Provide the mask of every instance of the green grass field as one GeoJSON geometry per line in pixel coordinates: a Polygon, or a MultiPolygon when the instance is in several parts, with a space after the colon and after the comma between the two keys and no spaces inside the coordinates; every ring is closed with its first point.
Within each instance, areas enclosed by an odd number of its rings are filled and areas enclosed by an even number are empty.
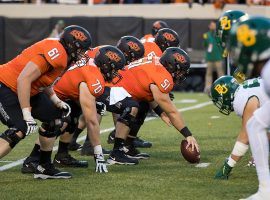
{"type": "MultiPolygon", "coordinates": [[[[198,109],[188,110],[182,113],[187,124],[192,131],[200,146],[201,150],[201,162],[206,163],[211,163],[207,168],[199,168],[194,165],[187,163],[180,154],[179,145],[183,138],[174,128],[169,128],[159,119],[152,120],[145,123],[139,136],[154,143],[151,149],[141,149],[142,152],[146,152],[151,154],[151,159],[140,161],[139,165],[133,166],[121,166],[117,165],[109,166],[109,174],[98,174],[94,172],[94,162],[92,157],[84,157],[80,156],[79,152],[72,152],[72,155],[80,159],[84,159],[89,161],[89,167],[86,169],[65,169],[73,174],[73,178],[69,180],[35,180],[32,175],[24,175],[20,173],[20,165],[4,171],[0,172],[0,186],[1,190],[0,195],[0,200],[13,199],[129,199],[173,199],[194,200],[198,199],[203,200],[231,200],[246,197],[257,191],[257,181],[256,172],[254,168],[245,167],[250,157],[250,152],[239,162],[233,171],[232,175],[228,181],[213,180],[213,177],[216,171],[221,165],[226,157],[230,154],[241,125],[240,120],[233,112],[230,116],[225,116],[219,113],[217,109],[212,105],[208,105],[198,109]],[[219,118],[212,118],[212,116],[218,116],[219,118]]],[[[29,136],[25,139],[7,156],[0,161],[0,166],[6,165],[8,161],[14,161],[26,157],[31,150],[37,135],[37,134],[29,136]]],[[[174,100],[178,108],[187,108],[210,100],[207,96],[199,93],[176,93],[176,99],[174,100]],[[187,103],[179,101],[185,99],[195,99],[196,101],[187,103]]],[[[107,113],[102,122],[101,129],[104,129],[112,127],[111,113],[107,113]]],[[[102,135],[103,146],[107,148],[112,148],[112,146],[106,143],[108,132],[102,135]]],[[[0,125],[0,131],[4,131],[5,127],[0,125]]]]}

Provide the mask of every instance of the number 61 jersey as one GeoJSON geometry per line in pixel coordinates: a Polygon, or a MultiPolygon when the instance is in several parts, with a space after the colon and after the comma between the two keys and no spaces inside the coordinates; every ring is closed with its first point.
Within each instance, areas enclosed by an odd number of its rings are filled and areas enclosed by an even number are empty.
{"type": "Polygon", "coordinates": [[[149,101],[147,102],[153,101],[153,96],[149,86],[154,83],[159,89],[162,93],[168,93],[172,90],[174,85],[172,77],[170,73],[161,65],[159,61],[159,57],[145,57],[131,63],[125,67],[125,70],[121,71],[120,69],[119,74],[121,75],[121,79],[117,80],[113,80],[113,84],[108,85],[111,87],[122,87],[131,95],[133,99],[140,101],[149,101]]]}
{"type": "Polygon", "coordinates": [[[263,81],[261,78],[253,78],[255,79],[250,79],[243,82],[237,89],[234,95],[235,95],[234,98],[233,105],[235,113],[242,118],[244,110],[247,103],[250,98],[255,97],[259,100],[260,106],[260,107],[269,99],[267,95],[264,90],[264,86],[263,81]]]}
{"type": "Polygon", "coordinates": [[[79,87],[80,83],[85,82],[87,85],[90,92],[93,96],[97,97],[103,94],[105,82],[103,77],[98,67],[94,64],[93,59],[90,59],[87,65],[79,66],[75,65],[70,67],[69,69],[60,79],[54,86],[54,90],[59,98],[63,100],[72,99],[70,100],[78,101],[80,92],[79,91],[79,87]]]}

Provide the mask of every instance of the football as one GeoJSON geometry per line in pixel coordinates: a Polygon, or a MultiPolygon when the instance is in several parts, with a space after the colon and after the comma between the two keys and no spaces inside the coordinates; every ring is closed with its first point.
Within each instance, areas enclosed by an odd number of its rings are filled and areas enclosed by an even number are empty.
{"type": "Polygon", "coordinates": [[[182,140],[180,147],[181,152],[183,156],[185,159],[186,160],[191,163],[199,163],[200,161],[200,152],[195,151],[197,150],[192,151],[192,147],[191,146],[186,149],[187,144],[188,144],[187,140],[182,140]]]}

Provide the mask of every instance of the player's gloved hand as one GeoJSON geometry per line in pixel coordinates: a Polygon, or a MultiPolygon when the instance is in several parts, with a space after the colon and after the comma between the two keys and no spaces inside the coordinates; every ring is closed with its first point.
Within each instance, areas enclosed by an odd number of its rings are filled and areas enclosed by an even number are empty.
{"type": "Polygon", "coordinates": [[[169,96],[172,102],[174,99],[175,98],[173,93],[169,92],[169,96]]]}
{"type": "Polygon", "coordinates": [[[101,114],[99,115],[104,116],[106,112],[106,105],[104,103],[100,102],[96,102],[96,107],[98,114],[101,114]]]}
{"type": "Polygon", "coordinates": [[[201,151],[199,150],[199,146],[196,140],[193,136],[189,136],[187,137],[186,138],[186,139],[188,143],[187,147],[185,148],[188,148],[191,144],[192,150],[193,152],[196,148],[197,152],[201,151]]]}
{"type": "Polygon", "coordinates": [[[71,109],[69,105],[63,101],[58,98],[56,94],[53,94],[50,98],[57,108],[58,108],[64,111],[63,113],[63,117],[65,118],[69,116],[71,112],[71,109]]]}
{"type": "Polygon", "coordinates": [[[22,111],[24,120],[25,120],[27,127],[27,129],[25,133],[26,136],[30,134],[35,132],[37,130],[38,126],[36,122],[32,116],[31,113],[31,108],[23,108],[22,111]]]}
{"type": "Polygon", "coordinates": [[[96,165],[95,170],[97,172],[102,173],[106,173],[108,172],[105,159],[104,160],[104,155],[102,154],[95,154],[94,157],[96,165]]]}

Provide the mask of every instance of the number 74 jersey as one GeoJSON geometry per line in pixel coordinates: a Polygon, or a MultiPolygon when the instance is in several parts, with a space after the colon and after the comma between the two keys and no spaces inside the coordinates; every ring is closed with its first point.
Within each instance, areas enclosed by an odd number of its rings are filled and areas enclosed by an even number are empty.
{"type": "Polygon", "coordinates": [[[260,78],[253,78],[255,79],[250,79],[243,82],[238,88],[235,93],[233,104],[234,110],[237,115],[241,117],[243,116],[243,114],[245,107],[247,103],[250,98],[255,97],[259,100],[260,106],[261,107],[265,102],[269,100],[269,98],[265,92],[264,89],[264,84],[262,79],[260,78]]]}
{"type": "Polygon", "coordinates": [[[110,84],[109,87],[122,87],[131,95],[133,99],[140,101],[149,101],[147,102],[153,101],[153,96],[149,86],[154,83],[159,89],[162,93],[168,93],[172,90],[174,85],[172,77],[170,73],[161,65],[159,61],[159,57],[155,57],[149,56],[150,57],[145,57],[129,64],[129,65],[125,67],[125,70],[119,72],[122,78],[119,80],[114,80],[115,84],[114,85],[110,84]]]}

